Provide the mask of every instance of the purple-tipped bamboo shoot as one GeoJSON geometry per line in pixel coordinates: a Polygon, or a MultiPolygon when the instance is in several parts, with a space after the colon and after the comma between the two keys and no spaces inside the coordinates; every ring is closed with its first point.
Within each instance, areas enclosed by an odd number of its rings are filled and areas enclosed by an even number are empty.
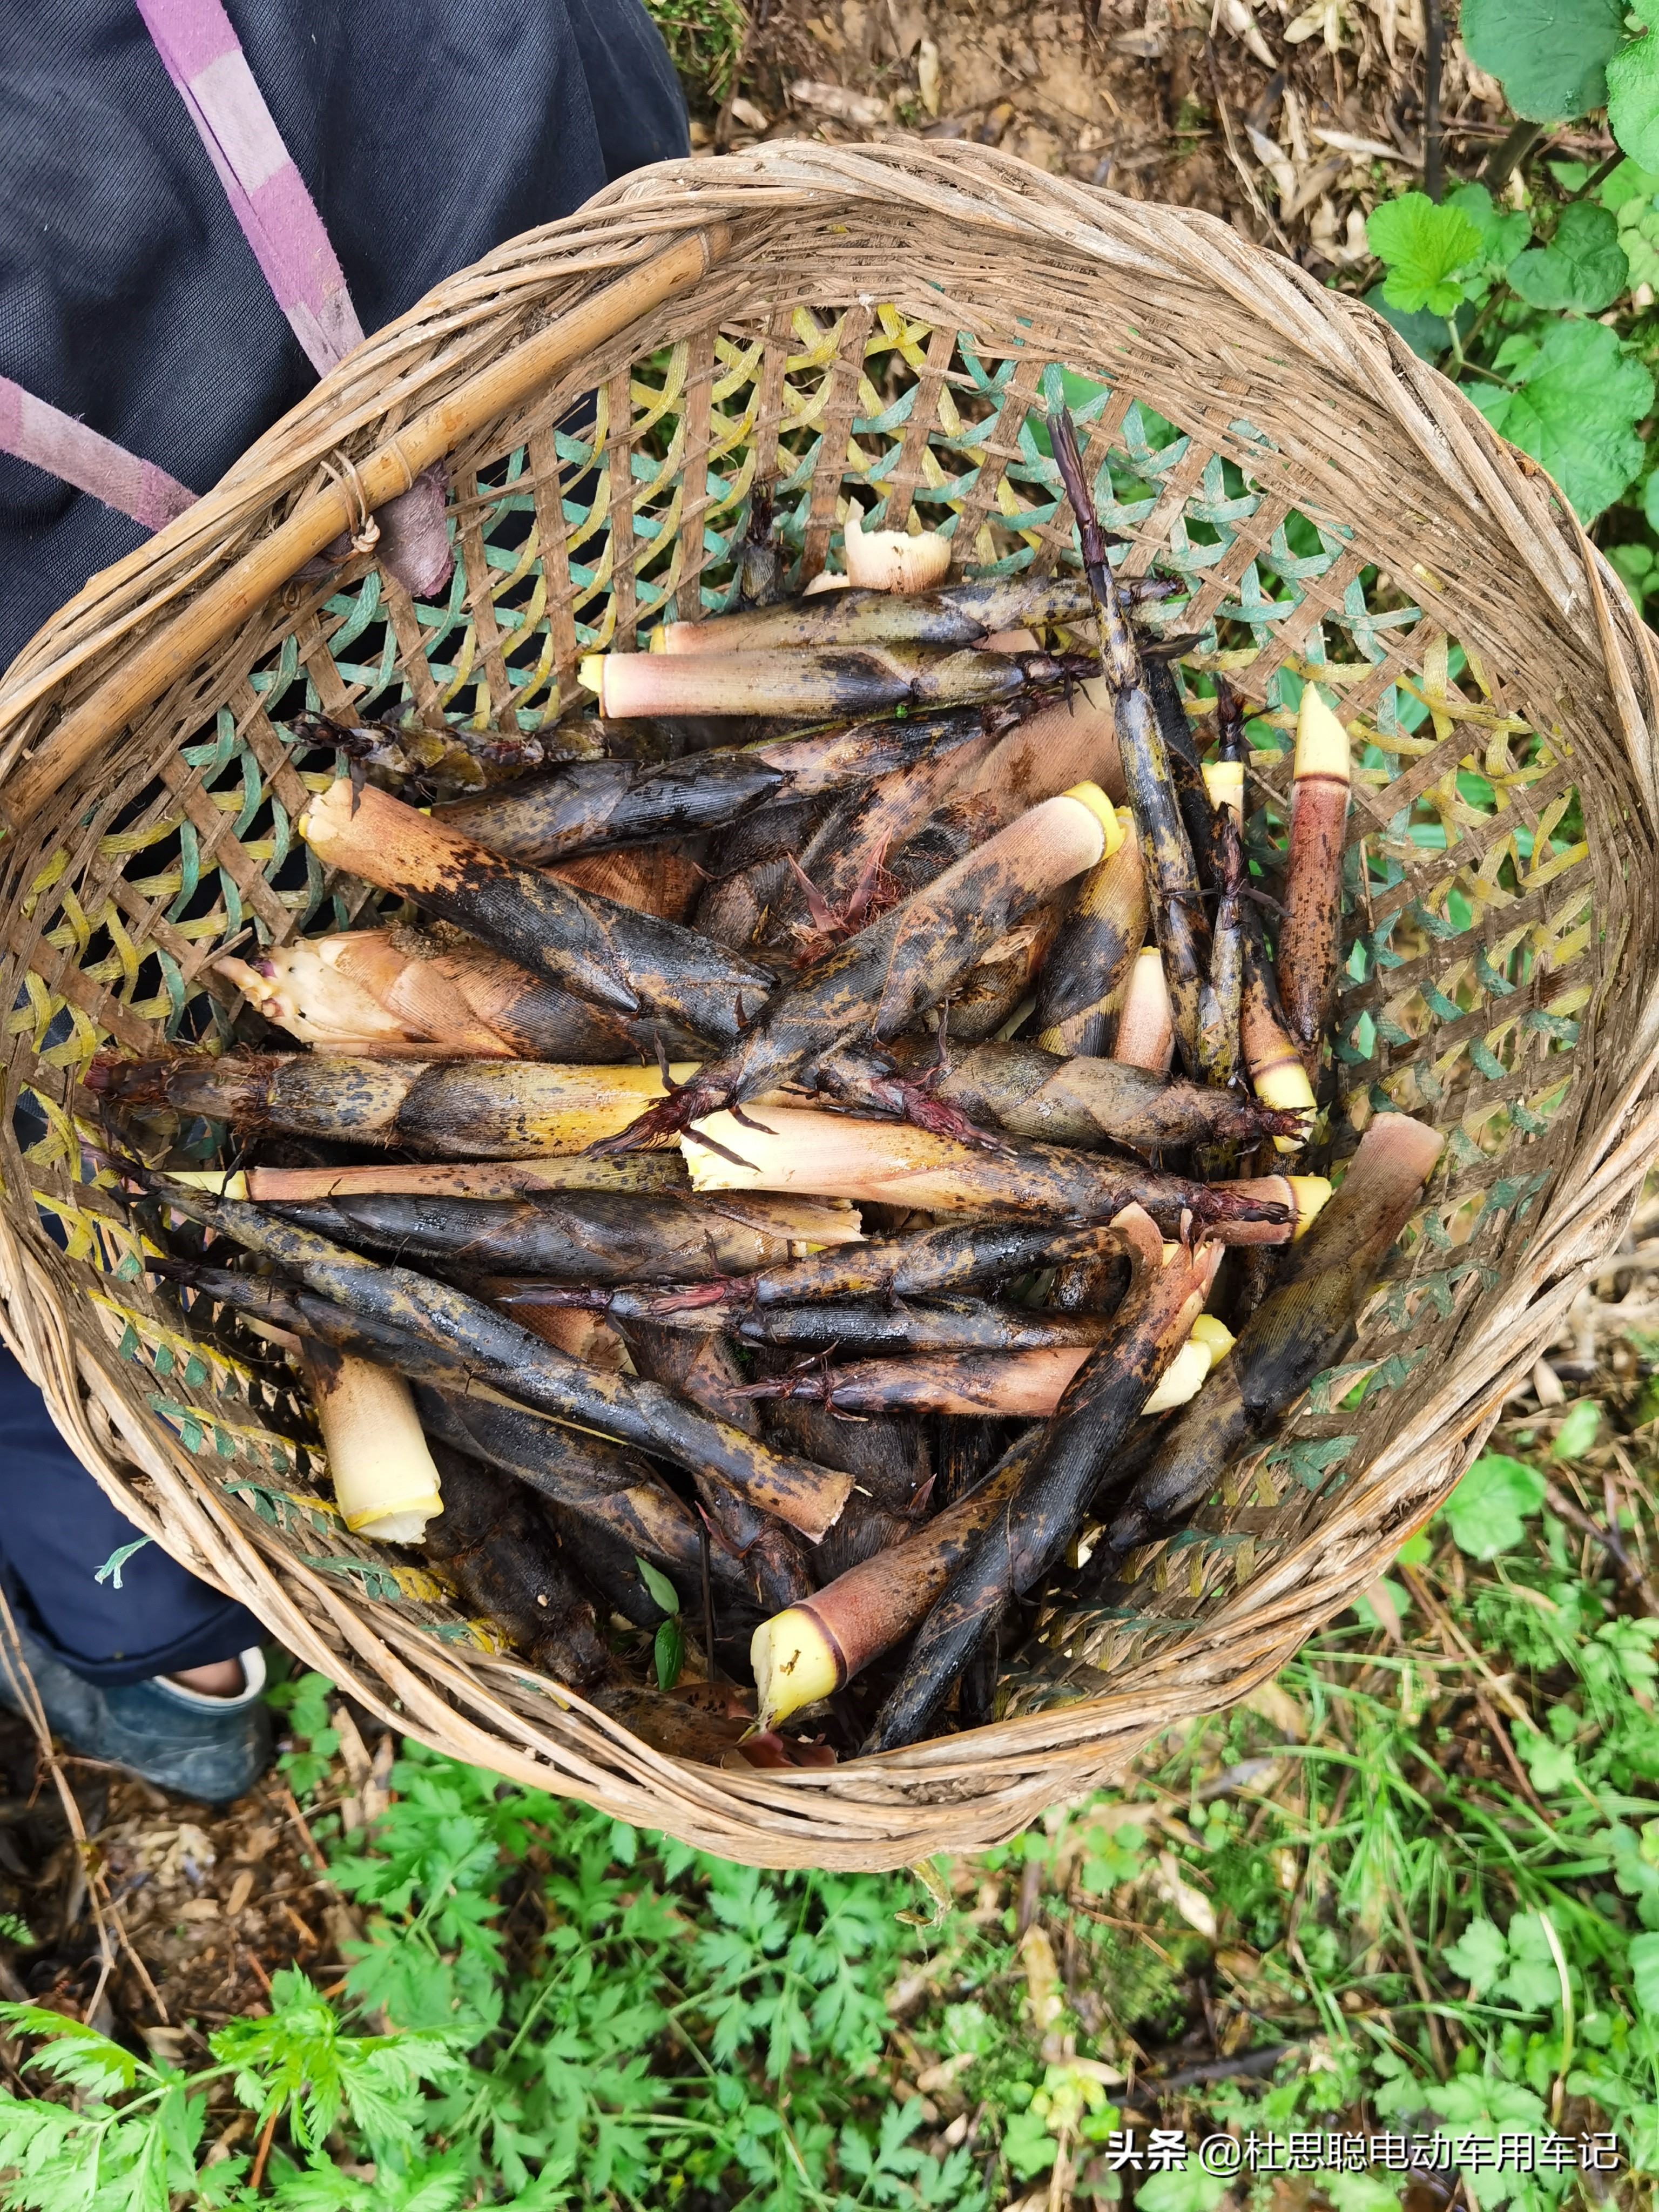
{"type": "Polygon", "coordinates": [[[1133,1281],[1108,1330],[1070,1383],[1032,1461],[998,1512],[967,1548],[917,1635],[905,1672],[881,1711],[864,1748],[884,1752],[912,1741],[920,1735],[1009,1600],[1030,1590],[1074,1540],[1094,1491],[1187,1338],[1206,1296],[1208,1265],[1202,1247],[1165,1246],[1144,1216],[1132,1239],[1133,1281]]]}
{"type": "Polygon", "coordinates": [[[1284,1221],[1283,1207],[1122,1161],[1102,1159],[1059,1147],[1012,1141],[994,1154],[908,1124],[806,1111],[781,1111],[768,1106],[763,1121],[720,1113],[696,1126],[681,1142],[695,1190],[766,1189],[816,1194],[945,1212],[988,1212],[1108,1220],[1127,1205],[1142,1205],[1174,1233],[1184,1215],[1224,1243],[1238,1223],[1284,1221]]]}
{"type": "Polygon", "coordinates": [[[1270,1175],[1219,1183],[1212,1187],[1279,1204],[1289,1216],[1287,1224],[1242,1224],[1232,1234],[1231,1241],[1243,1244],[1279,1244],[1297,1241],[1307,1233],[1332,1195],[1332,1183],[1323,1176],[1270,1175]]]}
{"type": "Polygon", "coordinates": [[[1173,1060],[1176,1040],[1175,1017],[1162,954],[1157,947],[1149,945],[1138,953],[1125,988],[1112,1048],[1113,1059],[1159,1075],[1167,1073],[1173,1060]]]}
{"type": "Polygon", "coordinates": [[[1109,566],[1106,541],[1089,492],[1071,416],[1064,408],[1050,411],[1048,427],[1056,463],[1078,522],[1085,571],[1096,602],[1103,667],[1114,691],[1115,726],[1127,793],[1139,837],[1153,934],[1162,952],[1178,1040],[1189,1073],[1197,1071],[1201,981],[1207,967],[1207,939],[1199,873],[1171,775],[1168,750],[1148,690],[1141,656],[1109,566]]]}
{"type": "Polygon", "coordinates": [[[1048,1051],[1064,1055],[1101,1055],[1109,1049],[1115,1028],[1115,1017],[1133,964],[1145,941],[1149,912],[1132,814],[1124,807],[1118,817],[1125,835],[1116,849],[1103,860],[1083,882],[1042,971],[1036,1012],[1037,1041],[1048,1051]]]}
{"type": "Polygon", "coordinates": [[[663,1142],[709,1114],[736,1106],[784,1083],[855,1036],[880,1039],[897,1035],[951,991],[984,951],[1057,889],[1092,866],[1120,834],[1116,815],[1096,787],[1086,785],[1031,810],[905,902],[874,922],[769,1000],[735,1050],[697,1073],[606,1148],[617,1150],[663,1142]]]}
{"type": "Polygon", "coordinates": [[[893,1073],[902,1085],[924,1074],[933,1095],[987,1127],[1000,1127],[1012,1133],[1083,1149],[1123,1145],[1141,1152],[1192,1143],[1231,1144],[1253,1148],[1268,1137],[1300,1127],[1299,1121],[1272,1112],[1239,1093],[1224,1092],[1115,1060],[1083,1056],[1063,1059],[1036,1044],[989,1042],[955,1058],[947,1075],[936,1077],[936,1041],[913,1036],[896,1040],[879,1054],[844,1052],[819,1066],[818,1090],[856,1110],[905,1111],[904,1090],[892,1090],[893,1073]]]}
{"type": "Polygon", "coordinates": [[[300,823],[301,834],[325,863],[410,898],[420,907],[472,933],[492,948],[580,998],[626,1016],[657,1015],[720,1044],[731,1041],[765,996],[771,981],[763,971],[718,949],[691,930],[575,891],[545,874],[514,866],[383,793],[369,789],[356,794],[343,778],[313,802],[300,823]]]}
{"type": "Polygon", "coordinates": [[[1036,1453],[1039,1437],[1030,1434],[1012,1448],[972,1492],[939,1514],[905,1541],[853,1568],[811,1597],[763,1623],[755,1632],[750,1653],[763,1726],[770,1725],[834,1693],[912,1630],[933,1604],[969,1545],[1004,1505],[1036,1453]]]}
{"type": "Polygon", "coordinates": [[[1277,972],[1279,994],[1290,1031],[1310,1081],[1316,1079],[1334,1004],[1340,949],[1341,887],[1344,832],[1349,800],[1351,767],[1347,733],[1310,681],[1304,688],[1297,723],[1285,884],[1285,914],[1278,940],[1277,972]]]}
{"type": "Polygon", "coordinates": [[[1066,671],[1047,655],[999,656],[971,648],[942,651],[902,644],[684,656],[652,653],[592,654],[580,663],[580,681],[599,696],[600,714],[611,719],[690,714],[787,715],[818,720],[845,719],[903,708],[952,707],[1013,698],[1031,684],[1058,683],[1066,671]]]}
{"type": "Polygon", "coordinates": [[[1422,1188],[1444,1147],[1440,1133],[1402,1115],[1385,1115],[1372,1121],[1349,1165],[1340,1188],[1319,1215],[1309,1236],[1289,1249],[1272,1290],[1244,1324],[1233,1350],[1200,1397],[1180,1415],[1109,1528],[1109,1543],[1120,1553],[1159,1533],[1207,1497],[1233,1456],[1291,1407],[1317,1372],[1340,1361],[1352,1336],[1360,1308],[1380,1267],[1419,1200],[1422,1188]]]}
{"type": "Polygon", "coordinates": [[[937,744],[911,768],[879,776],[862,793],[847,794],[822,816],[799,852],[785,861],[786,877],[767,888],[767,910],[756,938],[796,966],[815,958],[895,903],[923,888],[1020,810],[984,798],[957,799],[952,794],[997,745],[1001,713],[994,721],[975,714],[976,734],[937,744]]]}
{"type": "Polygon", "coordinates": [[[1082,1227],[1047,1221],[1035,1226],[1006,1220],[969,1223],[811,1253],[738,1281],[718,1282],[659,1299],[652,1308],[656,1313],[721,1304],[757,1308],[864,1297],[895,1301],[917,1297],[950,1295],[1014,1279],[1037,1267],[1071,1259],[1119,1252],[1122,1241],[1107,1223],[1082,1227]]]}
{"type": "MultiPolygon", "coordinates": [[[[908,1358],[857,1361],[814,1375],[784,1378],[769,1388],[774,1396],[793,1395],[821,1403],[846,1416],[910,1411],[977,1417],[1046,1419],[1054,1415],[1065,1390],[1111,1324],[1105,1322],[1087,1342],[1000,1353],[925,1353],[908,1358]]],[[[1191,1400],[1233,1340],[1218,1322],[1189,1334],[1141,1411],[1149,1415],[1164,1413],[1191,1400]]]]}

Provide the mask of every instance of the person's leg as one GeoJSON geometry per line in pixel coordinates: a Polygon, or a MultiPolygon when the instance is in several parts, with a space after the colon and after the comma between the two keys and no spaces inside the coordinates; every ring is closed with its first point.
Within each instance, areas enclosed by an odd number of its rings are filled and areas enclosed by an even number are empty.
{"type": "Polygon", "coordinates": [[[0,1573],[49,1716],[58,1732],[85,1753],[127,1765],[164,1785],[215,1799],[238,1794],[258,1775],[268,1754],[269,1729],[258,1694],[264,1678],[259,1624],[245,1608],[198,1580],[158,1547],[147,1543],[99,1578],[100,1570],[140,1539],[58,1437],[42,1398],[9,1354],[0,1346],[0,1573]]]}

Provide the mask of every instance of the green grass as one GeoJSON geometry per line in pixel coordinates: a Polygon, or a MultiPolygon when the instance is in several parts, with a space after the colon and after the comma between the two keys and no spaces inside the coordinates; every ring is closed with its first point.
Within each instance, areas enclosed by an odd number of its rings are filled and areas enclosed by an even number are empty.
{"type": "Polygon", "coordinates": [[[744,55],[749,21],[740,0],[645,0],[647,9],[663,37],[693,109],[718,108],[731,92],[744,55]]]}
{"type": "Polygon", "coordinates": [[[680,2207],[694,2211],[1002,2207],[1059,2177],[1056,2202],[1134,2201],[1140,2212],[1214,2212],[1230,2183],[1197,2166],[1158,2172],[1121,2163],[1113,2136],[1279,2136],[1303,2171],[1240,2174],[1234,2200],[1267,2212],[1285,2189],[1342,2212],[1381,2212],[1415,2179],[1417,2208],[1446,2203],[1458,2175],[1390,2172],[1387,2136],[1481,2137],[1617,2130],[1629,2173],[1490,2172],[1464,2161],[1462,2199],[1476,2208],[1644,2197],[1659,2161],[1659,1724],[1653,1698],[1659,1622],[1629,1611],[1597,1547],[1547,1510],[1546,1478],[1599,1516],[1604,1474],[1623,1486],[1627,1547],[1650,1542],[1641,1473],[1581,1414],[1558,1431],[1583,1459],[1551,1464],[1528,1443],[1488,1455],[1448,1515],[1407,1547],[1382,1598],[1400,1643],[1366,1610],[1335,1624],[1251,1705],[1165,1738],[1127,1790],[1058,1811],[1000,1851],[900,1876],[764,1875],[409,1747],[393,1773],[395,1802],[369,1837],[332,1834],[333,1741],[319,1677],[290,1691],[290,1778],[313,1789],[333,1881],[364,1913],[368,1938],[333,2005],[296,1973],[277,1976],[273,2013],[210,2037],[210,2063],[185,2076],[48,2014],[7,2008],[46,2094],[0,2100],[3,2201],[22,2209],[270,2203],[299,2212],[445,2212],[461,2205],[680,2207]],[[200,2169],[197,2159],[240,2104],[272,2134],[260,2195],[251,2193],[249,2148],[200,2169]]]}

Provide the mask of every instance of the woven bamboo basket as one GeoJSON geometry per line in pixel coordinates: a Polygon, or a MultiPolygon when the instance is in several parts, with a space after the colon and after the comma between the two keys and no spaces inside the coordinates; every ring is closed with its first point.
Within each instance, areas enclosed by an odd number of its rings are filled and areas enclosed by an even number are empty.
{"type": "Polygon", "coordinates": [[[744,1862],[881,1868],[1003,1839],[1048,1805],[1118,1776],[1153,1732],[1244,1695],[1377,1576],[1404,1535],[1439,1504],[1622,1225],[1659,1132],[1654,643],[1553,486],[1373,315],[1200,214],[1130,204],[962,146],[785,144],[646,172],[456,276],[362,347],[153,544],[92,580],[15,663],[0,693],[0,891],[7,1016],[0,1322],[76,1452],[135,1522],[369,1707],[434,1747],[744,1862]],[[1449,1132],[1447,1155],[1368,1310],[1355,1352],[1177,1540],[1139,1553],[1132,1603],[1075,1626],[1064,1657],[1018,1675],[1008,1718],[879,1759],[780,1774],[695,1768],[660,1757],[517,1662],[425,1571],[343,1533],[318,1455],[295,1443],[266,1364],[188,1335],[166,1290],[149,1289],[129,1218],[84,1153],[81,1071],[97,1045],[230,1036],[234,997],[210,966],[228,939],[346,927],[371,895],[320,872],[291,826],[335,761],[295,752],[276,726],[295,709],[387,707],[535,730],[575,701],[578,654],[726,605],[750,484],[771,477],[802,582],[835,559],[845,495],[951,531],[961,569],[1075,562],[1071,519],[1034,424],[1063,369],[1080,374],[1087,465],[1134,574],[1158,560],[1191,587],[1172,616],[1198,667],[1224,666],[1261,719],[1256,789],[1284,795],[1299,683],[1325,682],[1356,738],[1351,927],[1366,949],[1346,981],[1336,1049],[1351,1117],[1403,1106],[1449,1132]],[[308,581],[301,566],[435,461],[447,470],[457,570],[441,605],[415,603],[368,549],[308,581]]]}

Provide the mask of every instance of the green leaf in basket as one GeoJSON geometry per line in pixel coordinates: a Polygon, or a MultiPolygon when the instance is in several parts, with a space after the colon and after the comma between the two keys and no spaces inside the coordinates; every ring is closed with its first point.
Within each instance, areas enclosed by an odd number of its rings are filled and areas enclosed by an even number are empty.
{"type": "Polygon", "coordinates": [[[1626,0],[1463,0],[1459,28],[1467,52],[1478,66],[1501,80],[1506,99],[1516,114],[1534,122],[1563,122],[1604,105],[1607,97],[1607,65],[1621,40],[1626,0]]]}
{"type": "Polygon", "coordinates": [[[1523,1533],[1523,1516],[1535,1511],[1543,1501],[1546,1486],[1543,1475],[1528,1464],[1502,1454],[1487,1454],[1478,1459],[1456,1486],[1443,1510],[1457,1547],[1473,1558],[1487,1560],[1517,1546],[1523,1533]]]}
{"type": "Polygon", "coordinates": [[[117,1548],[94,1573],[94,1580],[101,1584],[107,1579],[116,1591],[123,1589],[122,1568],[133,1556],[144,1548],[152,1540],[145,1535],[117,1548]]]}
{"type": "Polygon", "coordinates": [[[1644,167],[1659,167],[1659,0],[1632,0],[1626,20],[1632,18],[1642,27],[1639,34],[1623,44],[1606,64],[1608,125],[1620,148],[1644,167]]]}
{"type": "Polygon", "coordinates": [[[1310,1491],[1318,1491],[1330,1470],[1342,1464],[1358,1441],[1357,1436],[1348,1435],[1333,1437],[1292,1440],[1279,1443],[1267,1456],[1267,1464],[1271,1467],[1285,1467],[1310,1491]]]}
{"type": "Polygon", "coordinates": [[[1497,431],[1541,463],[1555,479],[1583,521],[1588,523],[1620,495],[1641,466],[1645,449],[1635,427],[1653,404],[1653,378],[1642,362],[1623,347],[1613,331],[1598,322],[1566,319],[1550,325],[1540,345],[1511,350],[1513,341],[1500,348],[1496,365],[1511,371],[1510,387],[1483,382],[1462,387],[1497,431]]]}
{"type": "Polygon", "coordinates": [[[1569,1409],[1558,1431],[1552,1448],[1551,1457],[1559,1460],[1573,1460],[1582,1457],[1594,1444],[1600,1426],[1601,1414],[1599,1407],[1594,1400],[1586,1399],[1577,1402],[1569,1409]]]}
{"type": "Polygon", "coordinates": [[[665,1619],[659,1626],[653,1644],[653,1661],[659,1688],[665,1692],[672,1689],[678,1680],[684,1662],[684,1640],[681,1624],[677,1615],[665,1619]]]}
{"type": "Polygon", "coordinates": [[[1387,303],[1408,313],[1424,310],[1443,318],[1451,316],[1464,299],[1464,290],[1454,274],[1480,256],[1484,243],[1481,228],[1462,209],[1435,205],[1424,192],[1411,192],[1376,207],[1367,222],[1367,237],[1372,251],[1389,267],[1383,291],[1387,303]]]}
{"type": "Polygon", "coordinates": [[[666,1615],[676,1616],[679,1610],[679,1599],[672,1583],[663,1573],[641,1557],[635,1555],[635,1563],[653,1599],[666,1615]]]}

